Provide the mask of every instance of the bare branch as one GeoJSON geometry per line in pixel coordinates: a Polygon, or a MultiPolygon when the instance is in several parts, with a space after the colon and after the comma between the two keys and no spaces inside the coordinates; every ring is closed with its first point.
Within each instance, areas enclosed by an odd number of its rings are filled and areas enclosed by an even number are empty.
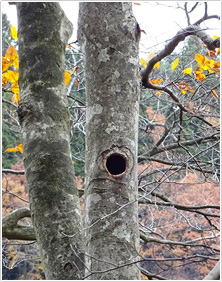
{"type": "Polygon", "coordinates": [[[25,171],[24,170],[20,170],[6,169],[2,169],[2,173],[11,174],[24,175],[25,173],[25,171]]]}
{"type": "MultiPolygon", "coordinates": [[[[201,205],[197,206],[184,206],[187,207],[189,209],[204,209],[211,208],[220,210],[220,205],[201,205]]],[[[156,192],[153,192],[150,194],[161,199],[166,202],[171,203],[172,203],[172,201],[164,195],[161,194],[156,192]]],[[[173,206],[177,205],[174,202],[173,206]]]]}
{"type": "Polygon", "coordinates": [[[190,140],[182,142],[170,144],[170,145],[157,149],[158,148],[153,148],[153,150],[146,154],[149,155],[150,157],[157,154],[158,154],[162,152],[167,151],[181,147],[181,145],[184,146],[191,146],[195,144],[199,144],[219,139],[219,134],[218,136],[214,134],[211,136],[201,137],[195,140],[190,140]]]}
{"type": "Polygon", "coordinates": [[[155,274],[152,273],[141,267],[140,268],[142,274],[143,274],[150,280],[156,279],[161,280],[167,280],[167,278],[165,278],[159,275],[155,274]]]}
{"type": "Polygon", "coordinates": [[[199,238],[196,239],[183,242],[178,241],[174,241],[162,239],[158,239],[153,237],[149,237],[142,232],[140,232],[140,238],[146,243],[150,243],[152,242],[160,244],[176,245],[194,247],[201,247],[208,248],[214,251],[219,252],[219,250],[210,246],[208,246],[205,244],[194,244],[198,241],[213,239],[221,235],[218,233],[217,235],[213,236],[211,236],[199,238]]]}
{"type": "Polygon", "coordinates": [[[28,201],[13,193],[7,190],[4,192],[2,193],[4,194],[8,194],[13,196],[16,197],[22,201],[25,201],[23,202],[29,203],[29,201],[28,201]]]}
{"type": "MultiPolygon", "coordinates": [[[[198,205],[197,208],[194,206],[187,206],[178,204],[171,202],[159,202],[153,201],[149,199],[145,198],[140,198],[138,201],[139,204],[152,204],[156,206],[157,205],[163,206],[167,206],[172,207],[179,210],[183,210],[189,212],[201,214],[203,216],[208,220],[209,221],[208,217],[207,219],[208,216],[213,217],[220,218],[220,214],[204,212],[199,210],[200,209],[201,209],[198,205]]],[[[216,230],[217,229],[218,230],[219,229],[214,226],[216,230]]],[[[204,207],[205,206],[201,207],[204,208],[204,207]]]]}
{"type": "Polygon", "coordinates": [[[194,23],[194,25],[198,25],[204,21],[207,20],[212,19],[216,19],[220,20],[220,17],[217,15],[210,15],[212,16],[208,16],[206,17],[201,19],[194,23]]]}
{"type": "Polygon", "coordinates": [[[185,2],[184,7],[185,12],[187,19],[188,25],[192,24],[190,22],[190,20],[189,13],[187,9],[187,4],[189,3],[185,2]]]}
{"type": "Polygon", "coordinates": [[[195,4],[188,13],[191,13],[193,10],[194,12],[194,10],[197,6],[199,3],[200,2],[196,2],[195,4]]]}
{"type": "Polygon", "coordinates": [[[204,16],[196,22],[195,21],[194,25],[199,25],[204,21],[215,18],[219,20],[220,20],[220,17],[218,15],[214,15],[208,16],[208,12],[207,9],[208,11],[208,6],[207,2],[204,2],[205,7],[204,16]]]}
{"type": "Polygon", "coordinates": [[[10,101],[3,99],[2,98],[2,102],[6,103],[16,108],[18,108],[18,106],[10,101]]]}
{"type": "MultiPolygon", "coordinates": [[[[187,166],[184,166],[184,163],[178,162],[171,162],[154,158],[144,157],[146,156],[140,156],[138,159],[138,163],[145,161],[152,162],[150,161],[158,162],[164,164],[172,166],[170,167],[165,167],[156,169],[140,175],[139,177],[139,181],[140,180],[149,176],[156,173],[163,173],[172,170],[178,170],[178,167],[180,170],[184,170],[186,169],[198,171],[203,173],[215,174],[215,171],[208,169],[203,168],[207,165],[203,163],[199,163],[198,167],[191,164],[187,164],[187,166]]],[[[213,165],[211,164],[206,164],[209,165],[213,165]]],[[[220,173],[217,174],[220,175],[220,173]]],[[[219,164],[218,165],[219,167],[219,164]]]]}
{"type": "Polygon", "coordinates": [[[178,32],[175,37],[174,37],[170,40],[162,51],[161,51],[150,60],[147,65],[145,69],[141,71],[142,83],[142,85],[146,88],[161,90],[166,92],[171,95],[172,95],[171,91],[165,86],[161,86],[153,85],[153,84],[149,82],[149,76],[153,68],[156,63],[161,61],[162,59],[171,54],[180,42],[184,40],[187,36],[194,35],[198,36],[207,46],[208,50],[213,50],[220,47],[220,40],[214,40],[206,33],[199,27],[196,25],[191,25],[186,28],[178,32]]]}

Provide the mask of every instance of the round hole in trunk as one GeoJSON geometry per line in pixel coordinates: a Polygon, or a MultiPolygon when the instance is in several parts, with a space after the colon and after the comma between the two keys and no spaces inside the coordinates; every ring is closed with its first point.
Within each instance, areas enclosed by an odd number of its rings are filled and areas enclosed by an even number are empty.
{"type": "Polygon", "coordinates": [[[115,177],[115,176],[119,176],[125,173],[127,166],[125,157],[119,154],[116,154],[116,153],[107,157],[105,166],[109,174],[115,177]]]}

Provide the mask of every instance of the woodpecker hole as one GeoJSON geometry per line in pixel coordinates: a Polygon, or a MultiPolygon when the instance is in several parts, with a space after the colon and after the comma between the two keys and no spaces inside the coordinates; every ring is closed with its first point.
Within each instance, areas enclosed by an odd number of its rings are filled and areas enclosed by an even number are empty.
{"type": "Polygon", "coordinates": [[[108,156],[105,162],[105,167],[107,171],[111,176],[115,178],[115,177],[119,177],[123,175],[126,171],[128,166],[126,158],[122,155],[118,154],[110,154],[112,155],[108,156]]]}

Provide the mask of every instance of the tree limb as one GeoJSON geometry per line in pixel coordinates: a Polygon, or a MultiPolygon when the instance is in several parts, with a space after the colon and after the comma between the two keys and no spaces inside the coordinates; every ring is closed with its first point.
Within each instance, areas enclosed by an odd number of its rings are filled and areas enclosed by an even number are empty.
{"type": "Polygon", "coordinates": [[[20,219],[27,217],[31,217],[30,210],[26,208],[22,208],[16,210],[9,214],[5,215],[2,219],[2,236],[8,239],[25,240],[36,240],[35,232],[33,227],[31,226],[23,226],[17,223],[20,219]]]}
{"type": "Polygon", "coordinates": [[[164,147],[157,149],[159,148],[154,147],[147,155],[152,156],[158,154],[162,152],[167,151],[181,147],[181,145],[184,146],[191,146],[195,144],[200,144],[206,142],[208,142],[212,140],[219,140],[219,134],[218,136],[214,134],[213,135],[204,137],[197,138],[196,140],[191,140],[185,141],[178,143],[174,143],[164,147]]]}
{"type": "Polygon", "coordinates": [[[190,206],[177,204],[173,202],[169,199],[164,196],[160,195],[160,194],[155,192],[151,192],[152,197],[153,196],[156,196],[163,200],[165,202],[157,202],[147,198],[143,198],[141,197],[138,202],[140,204],[150,204],[163,206],[167,206],[175,208],[179,210],[185,210],[183,211],[194,212],[203,215],[204,217],[208,217],[208,216],[212,217],[216,217],[220,218],[220,214],[211,213],[200,211],[200,209],[212,208],[216,209],[220,209],[220,206],[214,205],[196,206],[190,206]]]}
{"type": "Polygon", "coordinates": [[[24,170],[20,170],[6,169],[2,169],[2,173],[13,174],[19,174],[24,175],[25,173],[25,171],[24,170]]]}
{"type": "Polygon", "coordinates": [[[216,40],[213,39],[197,25],[189,25],[188,27],[178,32],[175,37],[174,37],[170,40],[162,51],[161,51],[156,55],[148,62],[146,67],[145,69],[141,71],[142,85],[146,88],[161,90],[166,92],[171,95],[172,95],[171,91],[167,88],[164,86],[158,86],[153,84],[149,82],[149,76],[153,68],[156,63],[161,61],[162,59],[171,54],[180,42],[184,40],[187,36],[194,35],[198,36],[203,42],[207,47],[209,50],[213,50],[220,47],[220,39],[216,39],[216,40]]]}
{"type": "Polygon", "coordinates": [[[3,99],[2,98],[2,102],[6,103],[16,108],[18,108],[18,106],[10,101],[3,99]]]}
{"type": "Polygon", "coordinates": [[[145,275],[149,280],[155,280],[153,279],[157,280],[155,279],[162,280],[167,280],[167,278],[165,278],[156,274],[154,274],[141,267],[140,268],[141,273],[145,275]]]}
{"type": "Polygon", "coordinates": [[[176,245],[194,247],[200,247],[209,248],[215,251],[219,252],[219,250],[210,246],[203,244],[193,244],[197,242],[197,241],[209,239],[213,239],[221,235],[220,234],[219,232],[216,236],[211,236],[200,238],[195,239],[193,240],[182,242],[178,241],[174,241],[162,239],[158,239],[153,237],[150,237],[146,235],[142,232],[140,232],[140,238],[146,243],[150,243],[152,242],[160,244],[176,245]]]}

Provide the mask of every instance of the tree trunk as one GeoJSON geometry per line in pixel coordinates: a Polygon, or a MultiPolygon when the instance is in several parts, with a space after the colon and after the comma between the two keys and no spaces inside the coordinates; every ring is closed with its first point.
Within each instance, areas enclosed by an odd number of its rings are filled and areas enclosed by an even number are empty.
{"type": "Polygon", "coordinates": [[[64,57],[66,44],[72,30],[71,24],[65,16],[58,3],[43,3],[25,2],[17,4],[18,17],[19,57],[20,61],[19,70],[19,81],[21,96],[21,102],[18,110],[19,118],[22,129],[24,152],[24,161],[30,204],[31,216],[40,250],[46,278],[53,280],[73,280],[80,279],[83,267],[81,250],[82,246],[81,226],[80,206],[73,167],[70,156],[70,119],[67,104],[64,81],[64,57]],[[77,234],[69,238],[63,234],[77,234]]]}
{"type": "Polygon", "coordinates": [[[86,248],[85,254],[86,272],[87,279],[101,280],[105,279],[122,280],[133,280],[140,279],[140,272],[135,262],[138,257],[139,240],[137,211],[138,207],[137,198],[137,148],[138,126],[139,83],[138,74],[138,44],[140,36],[140,29],[132,13],[131,3],[114,2],[110,3],[80,3],[78,39],[84,54],[86,85],[86,157],[85,181],[86,185],[85,202],[86,248]]]}

